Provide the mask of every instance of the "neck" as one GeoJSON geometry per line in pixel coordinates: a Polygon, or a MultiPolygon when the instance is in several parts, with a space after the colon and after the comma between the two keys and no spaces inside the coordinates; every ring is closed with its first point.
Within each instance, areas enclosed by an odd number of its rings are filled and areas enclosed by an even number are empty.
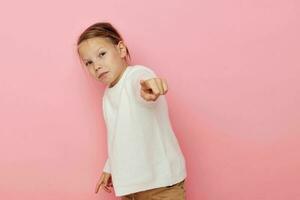
{"type": "Polygon", "coordinates": [[[123,62],[121,67],[122,69],[119,75],[116,79],[117,80],[114,80],[109,86],[109,88],[115,87],[113,86],[117,84],[117,83],[121,78],[123,74],[128,66],[127,62],[123,62]]]}

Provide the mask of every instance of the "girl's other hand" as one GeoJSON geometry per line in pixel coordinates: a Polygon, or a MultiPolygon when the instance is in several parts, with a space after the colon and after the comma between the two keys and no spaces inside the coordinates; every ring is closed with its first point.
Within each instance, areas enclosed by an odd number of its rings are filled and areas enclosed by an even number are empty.
{"type": "Polygon", "coordinates": [[[109,187],[113,187],[112,178],[111,179],[111,174],[106,172],[102,172],[102,175],[101,175],[99,180],[96,186],[95,193],[98,193],[99,189],[103,189],[107,192],[111,193],[111,188],[109,187]]]}
{"type": "Polygon", "coordinates": [[[166,80],[159,78],[151,78],[153,79],[141,80],[140,79],[141,89],[141,97],[147,101],[156,101],[156,99],[161,95],[165,95],[168,90],[168,88],[166,80]]]}

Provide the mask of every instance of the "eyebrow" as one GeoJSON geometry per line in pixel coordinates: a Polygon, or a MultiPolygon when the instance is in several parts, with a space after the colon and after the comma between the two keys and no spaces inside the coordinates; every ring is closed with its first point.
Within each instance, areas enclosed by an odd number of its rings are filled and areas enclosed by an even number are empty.
{"type": "MultiPolygon", "coordinates": [[[[98,54],[100,50],[104,48],[105,47],[101,47],[97,50],[98,54]]],[[[86,62],[87,61],[90,59],[81,59],[86,62]]]]}

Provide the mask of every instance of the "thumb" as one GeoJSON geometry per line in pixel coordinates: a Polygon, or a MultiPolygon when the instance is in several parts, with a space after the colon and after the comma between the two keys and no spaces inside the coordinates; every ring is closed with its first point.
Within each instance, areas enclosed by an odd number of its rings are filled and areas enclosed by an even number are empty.
{"type": "Polygon", "coordinates": [[[148,88],[146,80],[140,80],[141,87],[145,89],[149,89],[149,86],[148,88]]]}

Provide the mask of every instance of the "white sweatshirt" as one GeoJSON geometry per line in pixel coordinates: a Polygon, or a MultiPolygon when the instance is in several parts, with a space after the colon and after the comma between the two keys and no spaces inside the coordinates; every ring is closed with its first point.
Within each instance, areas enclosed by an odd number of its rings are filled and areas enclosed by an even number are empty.
{"type": "Polygon", "coordinates": [[[179,182],[186,178],[187,175],[184,157],[170,123],[167,103],[164,95],[159,96],[156,101],[146,101],[140,95],[140,91],[141,87],[140,82],[141,79],[145,80],[156,77],[155,73],[150,69],[141,65],[136,65],[127,67],[117,84],[110,88],[107,85],[103,97],[103,113],[108,136],[108,156],[103,171],[111,173],[115,194],[117,196],[121,196],[141,191],[171,185],[179,182]]]}

